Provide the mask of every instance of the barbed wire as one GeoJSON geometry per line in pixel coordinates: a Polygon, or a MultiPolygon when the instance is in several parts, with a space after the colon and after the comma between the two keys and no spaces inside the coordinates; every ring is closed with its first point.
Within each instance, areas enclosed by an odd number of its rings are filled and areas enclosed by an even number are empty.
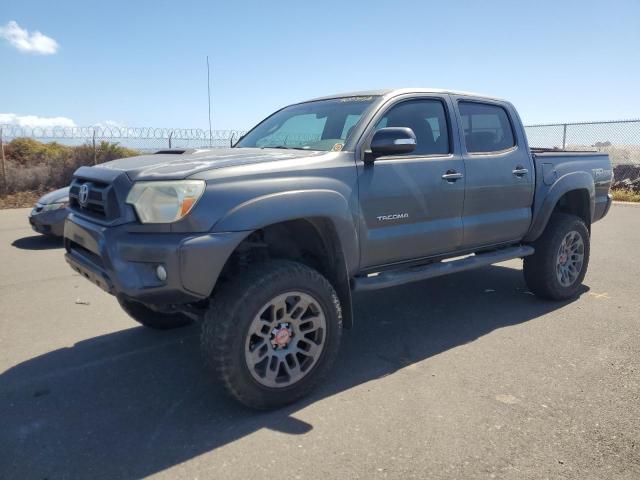
{"type": "Polygon", "coordinates": [[[601,121],[579,121],[559,123],[550,123],[532,124],[525,126],[525,128],[534,127],[542,127],[564,125],[596,125],[616,123],[633,123],[640,122],[640,119],[634,119],[609,120],[601,121]]]}
{"type": "Polygon", "coordinates": [[[76,127],[52,126],[45,127],[16,125],[12,124],[0,124],[6,139],[25,137],[29,138],[58,139],[68,138],[72,139],[97,137],[106,139],[111,138],[116,139],[120,138],[127,139],[166,139],[171,138],[193,140],[206,140],[210,138],[221,140],[236,138],[245,134],[246,130],[211,130],[192,128],[172,128],[138,127],[100,126],[76,127]]]}

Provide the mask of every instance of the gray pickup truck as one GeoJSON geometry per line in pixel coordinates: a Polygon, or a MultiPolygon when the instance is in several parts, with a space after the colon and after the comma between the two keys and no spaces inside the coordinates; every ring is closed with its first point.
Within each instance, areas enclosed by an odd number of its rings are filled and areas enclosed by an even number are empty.
{"type": "Polygon", "coordinates": [[[70,188],[70,214],[65,225],[66,259],[73,269],[114,296],[131,317],[147,327],[166,329],[201,320],[201,345],[204,358],[234,398],[253,408],[275,408],[304,396],[327,374],[338,353],[342,329],[353,325],[352,293],[394,286],[516,258],[524,258],[524,275],[529,289],[540,298],[562,300],[577,295],[589,261],[591,224],[605,216],[610,206],[611,164],[606,154],[530,149],[518,113],[508,101],[468,93],[428,89],[397,89],[334,95],[288,106],[267,117],[229,149],[168,150],[78,169],[70,188]]]}

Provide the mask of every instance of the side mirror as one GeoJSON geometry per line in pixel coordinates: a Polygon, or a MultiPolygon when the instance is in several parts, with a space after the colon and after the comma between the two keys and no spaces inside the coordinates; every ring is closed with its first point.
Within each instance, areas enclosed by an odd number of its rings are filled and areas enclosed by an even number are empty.
{"type": "Polygon", "coordinates": [[[415,135],[411,128],[403,127],[389,127],[380,129],[375,132],[371,141],[371,152],[369,155],[369,161],[373,161],[377,157],[383,156],[405,154],[409,153],[415,150],[417,144],[415,135]]]}

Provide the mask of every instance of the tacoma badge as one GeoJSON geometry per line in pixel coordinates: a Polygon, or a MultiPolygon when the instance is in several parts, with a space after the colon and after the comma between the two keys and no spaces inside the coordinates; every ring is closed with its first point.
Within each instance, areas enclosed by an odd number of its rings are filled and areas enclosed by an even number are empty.
{"type": "Polygon", "coordinates": [[[387,221],[405,219],[409,218],[409,217],[408,213],[399,213],[395,214],[385,215],[378,216],[376,217],[378,221],[387,221]]]}

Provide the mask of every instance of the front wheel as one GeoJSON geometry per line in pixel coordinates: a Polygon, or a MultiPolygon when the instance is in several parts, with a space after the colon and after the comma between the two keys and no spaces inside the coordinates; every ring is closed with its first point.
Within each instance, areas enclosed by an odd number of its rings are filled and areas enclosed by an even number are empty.
{"type": "Polygon", "coordinates": [[[564,300],[576,296],[580,288],[586,273],[589,259],[590,247],[589,232],[584,222],[577,216],[559,213],[553,215],[541,237],[534,244],[535,254],[524,258],[524,274],[527,285],[532,293],[542,298],[557,300],[564,300]]]}
{"type": "Polygon", "coordinates": [[[234,398],[252,408],[263,409],[276,408],[293,402],[307,394],[320,383],[330,369],[338,352],[341,337],[342,323],[340,305],[335,291],[326,279],[310,267],[291,261],[278,260],[263,263],[244,273],[218,293],[202,325],[201,346],[205,360],[234,398]]]}

